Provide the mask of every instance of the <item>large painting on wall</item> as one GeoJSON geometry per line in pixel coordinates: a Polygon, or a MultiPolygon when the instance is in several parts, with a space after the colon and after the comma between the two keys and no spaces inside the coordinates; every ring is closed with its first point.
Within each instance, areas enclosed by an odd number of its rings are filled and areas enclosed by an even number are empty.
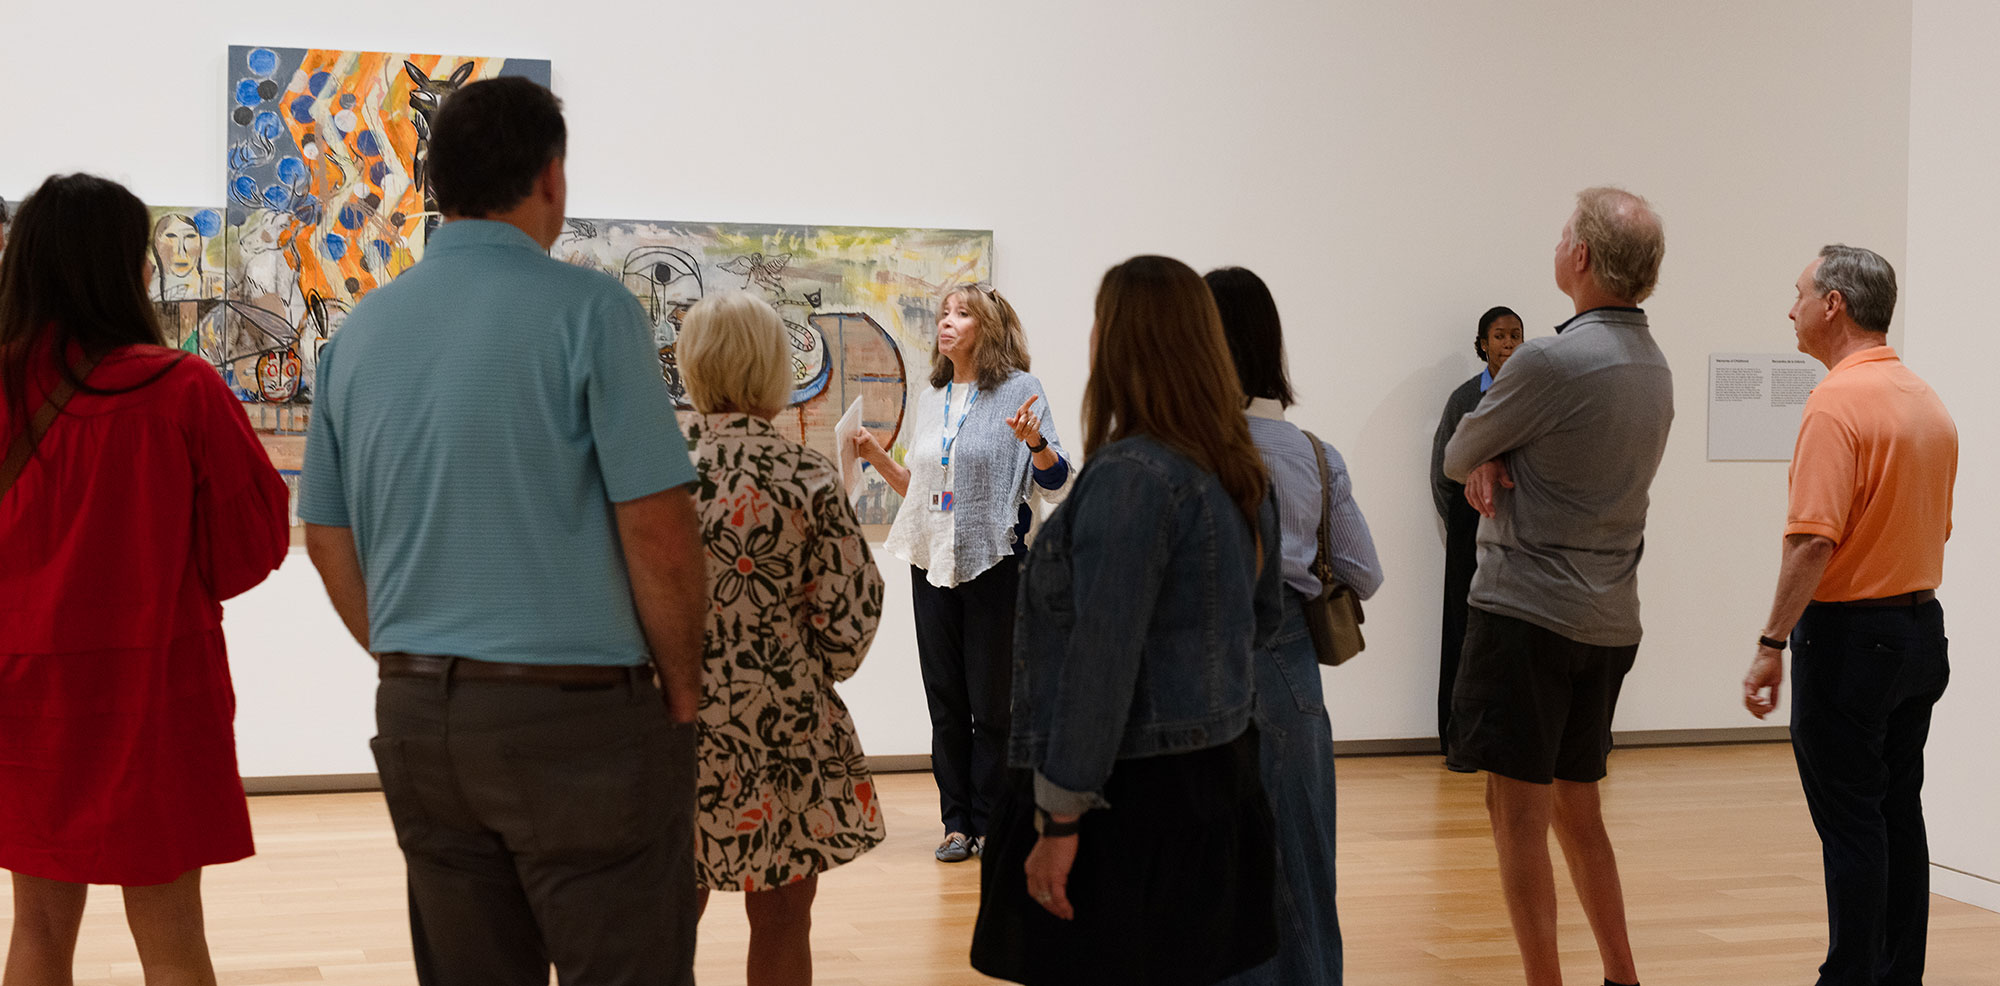
{"type": "MultiPolygon", "coordinates": [[[[737,290],[760,294],[782,315],[793,347],[793,393],[777,423],[793,438],[833,458],[833,427],[854,400],[863,402],[863,423],[900,457],[905,450],[904,420],[911,388],[926,385],[940,292],[955,284],[992,280],[991,231],[571,219],[550,252],[566,262],[601,270],[623,281],[651,315],[663,372],[679,406],[688,407],[673,351],[680,324],[688,308],[710,291],[737,290]]],[[[871,475],[855,503],[863,524],[890,524],[899,501],[885,482],[871,475]]]]}
{"type": "Polygon", "coordinates": [[[353,303],[416,262],[439,215],[424,170],[431,117],[447,95],[473,80],[518,75],[549,85],[549,61],[271,47],[230,46],[227,98],[227,208],[224,238],[226,305],[218,365],[262,429],[303,433],[305,405],[310,405],[318,348],[335,333],[353,303]]]}

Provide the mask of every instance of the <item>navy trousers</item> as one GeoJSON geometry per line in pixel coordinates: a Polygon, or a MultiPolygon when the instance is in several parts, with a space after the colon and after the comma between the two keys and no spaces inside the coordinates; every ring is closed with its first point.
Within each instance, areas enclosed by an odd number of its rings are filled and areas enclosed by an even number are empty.
{"type": "Polygon", "coordinates": [[[1928,847],[1921,801],[1925,746],[1934,706],[1945,690],[1949,671],[1941,605],[1934,601],[1914,606],[1875,608],[1813,603],[1793,631],[1792,737],[1796,760],[1813,821],[1822,841],[1830,942],[1819,986],[1918,986],[1923,973],[1928,919],[1928,847]]]}

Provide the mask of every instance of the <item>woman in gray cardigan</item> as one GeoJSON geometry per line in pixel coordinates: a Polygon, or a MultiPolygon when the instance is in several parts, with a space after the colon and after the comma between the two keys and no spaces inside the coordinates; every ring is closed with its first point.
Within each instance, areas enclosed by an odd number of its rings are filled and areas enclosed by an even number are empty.
{"type": "Polygon", "coordinates": [[[1071,464],[1047,418],[1048,400],[1040,382],[1030,374],[1025,334],[1012,305],[993,288],[963,284],[950,290],[942,299],[928,388],[915,397],[906,453],[900,462],[865,429],[855,437],[855,449],[904,498],[884,547],[910,564],[919,655],[933,731],[932,760],[945,834],[934,855],[942,862],[962,862],[981,852],[992,803],[1003,783],[1009,729],[1013,632],[1019,563],[1033,519],[1032,501],[1059,502],[1071,483],[1071,464]]]}

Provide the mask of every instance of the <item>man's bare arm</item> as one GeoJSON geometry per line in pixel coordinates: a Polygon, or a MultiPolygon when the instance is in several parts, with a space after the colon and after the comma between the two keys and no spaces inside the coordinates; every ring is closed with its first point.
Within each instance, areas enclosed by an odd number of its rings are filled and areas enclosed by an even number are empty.
{"type": "MultiPolygon", "coordinates": [[[[1835,547],[1831,539],[1815,534],[1792,534],[1786,536],[1778,583],[1771,612],[1762,635],[1781,640],[1789,636],[1820,583],[1835,547]]],[[[1745,706],[1754,716],[1761,719],[1777,707],[1783,676],[1783,660],[1781,651],[1759,644],[1744,683],[1745,706]]]]}
{"type": "Polygon", "coordinates": [[[369,624],[365,578],[353,537],[351,528],[308,524],[304,525],[308,556],[319,573],[333,606],[351,635],[364,650],[369,650],[369,624]]]}
{"type": "Polygon", "coordinates": [[[670,715],[678,722],[694,721],[701,696],[703,638],[707,606],[706,557],[700,540],[698,516],[690,487],[682,486],[614,505],[616,521],[640,622],[659,673],[670,715]]]}

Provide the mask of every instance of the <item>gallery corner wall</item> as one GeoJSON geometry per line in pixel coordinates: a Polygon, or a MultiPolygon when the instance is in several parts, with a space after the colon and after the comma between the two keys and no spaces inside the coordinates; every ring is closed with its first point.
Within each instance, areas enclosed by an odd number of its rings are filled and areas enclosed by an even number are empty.
{"type": "Polygon", "coordinates": [[[1992,384],[2000,370],[2000,335],[1993,314],[1994,258],[2000,257],[2000,66],[1992,58],[1992,41],[2000,36],[2000,6],[1984,0],[1919,0],[1914,6],[1910,136],[1909,258],[1902,270],[1908,361],[1939,392],[1959,427],[1960,460],[1943,590],[1952,669],[1948,691],[1935,712],[1928,750],[1925,792],[1936,891],[2000,911],[2000,789],[1992,769],[2000,744],[1990,709],[2000,690],[2000,665],[1992,642],[2000,636],[2000,613],[1992,602],[2000,587],[1993,560],[2000,555],[2000,524],[1992,508],[2000,479],[2000,403],[1992,384]]]}

